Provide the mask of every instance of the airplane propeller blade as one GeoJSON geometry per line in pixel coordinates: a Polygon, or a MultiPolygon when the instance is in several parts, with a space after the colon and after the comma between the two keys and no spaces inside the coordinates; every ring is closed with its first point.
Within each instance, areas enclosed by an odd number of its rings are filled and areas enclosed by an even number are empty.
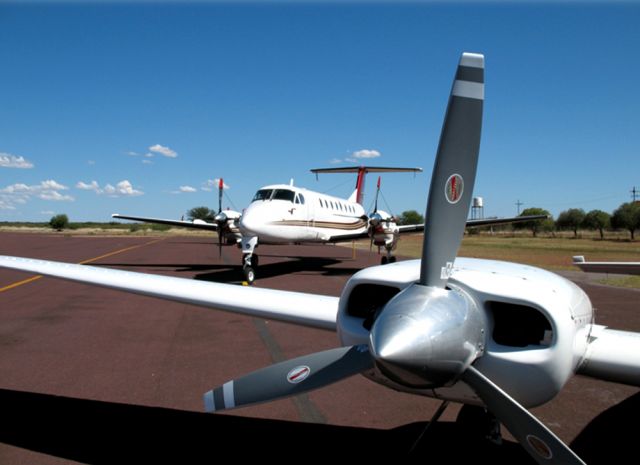
{"type": "Polygon", "coordinates": [[[222,201],[224,185],[223,178],[219,178],[218,201],[218,213],[215,218],[218,226],[218,245],[219,257],[223,256],[222,255],[222,242],[223,238],[224,230],[227,224],[227,216],[222,214],[222,201]]]}
{"type": "Polygon", "coordinates": [[[311,354],[275,364],[253,372],[238,379],[231,381],[204,394],[205,410],[211,412],[234,408],[267,401],[298,394],[325,386],[362,372],[373,367],[373,362],[366,345],[337,348],[311,354]]]}
{"type": "Polygon", "coordinates": [[[380,190],[381,181],[381,177],[379,175],[377,182],[377,187],[375,199],[374,208],[374,213],[377,213],[378,203],[378,198],[380,190]]]}
{"type": "Polygon", "coordinates": [[[487,407],[507,428],[518,441],[537,462],[544,465],[563,464],[585,465],[583,461],[565,444],[552,432],[534,416],[505,392],[471,365],[462,375],[461,379],[471,387],[483,401],[487,407]]]}
{"type": "Polygon", "coordinates": [[[460,60],[452,89],[442,130],[432,177],[426,211],[420,281],[422,285],[444,288],[448,278],[463,236],[475,180],[479,152],[484,96],[484,55],[464,53],[460,60]]]}

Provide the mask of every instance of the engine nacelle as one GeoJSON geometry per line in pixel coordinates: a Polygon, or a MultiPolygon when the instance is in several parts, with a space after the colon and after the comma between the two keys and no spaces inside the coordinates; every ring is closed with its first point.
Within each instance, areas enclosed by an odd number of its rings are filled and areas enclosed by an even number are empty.
{"type": "Polygon", "coordinates": [[[393,216],[383,211],[378,211],[369,215],[370,231],[370,235],[373,240],[373,244],[380,247],[384,247],[388,250],[396,250],[399,229],[393,216]]]}

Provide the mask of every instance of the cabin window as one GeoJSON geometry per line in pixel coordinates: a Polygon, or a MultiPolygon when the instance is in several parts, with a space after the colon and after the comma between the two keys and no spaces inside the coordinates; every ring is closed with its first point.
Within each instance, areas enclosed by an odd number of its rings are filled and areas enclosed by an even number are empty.
{"type": "Polygon", "coordinates": [[[281,189],[277,189],[274,193],[272,199],[275,200],[282,200],[292,202],[294,201],[295,194],[293,191],[289,190],[281,189]]]}
{"type": "Polygon", "coordinates": [[[303,195],[303,194],[299,193],[301,194],[297,194],[299,195],[300,203],[301,204],[305,204],[305,199],[303,195]]]}
{"type": "Polygon", "coordinates": [[[266,200],[270,199],[273,192],[273,190],[271,189],[260,189],[262,190],[258,190],[253,199],[252,202],[262,200],[266,200]]]}

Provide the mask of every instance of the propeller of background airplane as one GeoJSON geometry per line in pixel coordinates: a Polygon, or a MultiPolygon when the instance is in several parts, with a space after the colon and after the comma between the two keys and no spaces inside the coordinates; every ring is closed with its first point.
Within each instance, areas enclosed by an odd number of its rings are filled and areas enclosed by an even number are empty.
{"type": "Polygon", "coordinates": [[[484,93],[484,59],[482,55],[464,53],[461,58],[450,97],[439,144],[428,197],[419,281],[400,292],[386,304],[373,324],[368,347],[356,346],[337,348],[300,357],[261,369],[208,392],[204,396],[206,411],[215,411],[268,401],[318,388],[370,369],[376,369],[395,382],[407,386],[425,389],[449,386],[461,381],[470,386],[493,414],[500,420],[539,464],[584,464],[581,460],[558,438],[514,399],[474,367],[473,363],[482,357],[486,343],[487,316],[466,293],[447,287],[455,258],[463,236],[476,174],[480,141],[484,93]]]}
{"type": "Polygon", "coordinates": [[[378,212],[378,199],[380,191],[381,182],[381,178],[379,175],[377,182],[377,187],[375,197],[374,205],[374,209],[371,215],[369,215],[370,239],[370,250],[371,252],[374,240],[374,235],[375,229],[383,220],[382,216],[378,212]]]}
{"type": "Polygon", "coordinates": [[[222,199],[223,195],[224,183],[222,178],[219,179],[218,200],[218,213],[214,216],[214,220],[218,227],[218,245],[219,255],[221,258],[222,252],[222,243],[224,234],[228,228],[228,218],[226,214],[222,211],[222,199]]]}

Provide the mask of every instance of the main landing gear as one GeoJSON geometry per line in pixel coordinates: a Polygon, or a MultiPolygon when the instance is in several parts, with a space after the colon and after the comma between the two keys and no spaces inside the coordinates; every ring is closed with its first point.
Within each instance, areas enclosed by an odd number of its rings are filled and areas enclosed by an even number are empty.
{"type": "Polygon", "coordinates": [[[396,258],[396,257],[392,255],[392,249],[390,248],[385,247],[386,251],[386,255],[383,255],[381,259],[381,265],[384,265],[388,263],[395,263],[397,259],[396,258]]]}

